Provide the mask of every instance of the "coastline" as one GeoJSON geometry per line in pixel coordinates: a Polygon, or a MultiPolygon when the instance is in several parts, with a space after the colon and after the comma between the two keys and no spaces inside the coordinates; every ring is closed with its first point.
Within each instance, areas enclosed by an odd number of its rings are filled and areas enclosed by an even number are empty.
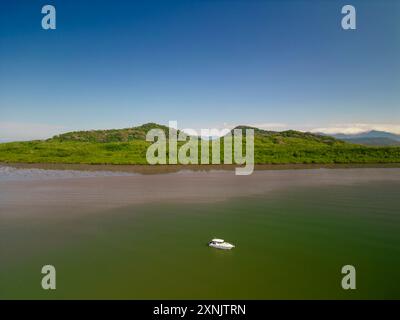
{"type": "MultiPolygon", "coordinates": [[[[129,164],[125,165],[107,164],[92,164],[46,163],[12,163],[0,162],[0,166],[16,168],[17,169],[30,169],[53,170],[97,171],[118,172],[146,174],[152,174],[173,173],[183,171],[233,171],[239,166],[235,164],[230,165],[226,164],[214,164],[204,165],[200,164],[192,165],[143,165],[139,164],[135,165],[129,164]]],[[[343,169],[366,168],[400,168],[400,163],[350,163],[343,164],[338,163],[334,164],[255,164],[254,171],[285,170],[326,169],[343,169]]]]}

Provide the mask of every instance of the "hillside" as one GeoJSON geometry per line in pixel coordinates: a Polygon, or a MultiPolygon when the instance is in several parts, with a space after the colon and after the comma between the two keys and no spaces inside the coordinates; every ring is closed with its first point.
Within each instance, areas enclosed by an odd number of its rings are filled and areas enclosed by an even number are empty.
{"type": "Polygon", "coordinates": [[[292,130],[282,131],[280,132],[263,130],[258,128],[246,126],[238,126],[233,129],[241,129],[244,134],[245,129],[254,129],[255,139],[261,141],[266,142],[268,141],[274,144],[288,144],[305,143],[309,144],[334,145],[343,145],[344,142],[329,136],[312,133],[308,132],[304,132],[292,130]]]}
{"type": "MultiPolygon", "coordinates": [[[[168,136],[168,128],[154,123],[149,123],[141,126],[123,129],[83,131],[61,134],[45,141],[33,141],[4,143],[0,144],[0,162],[49,163],[114,164],[146,164],[146,150],[151,143],[145,140],[146,132],[153,128],[164,129],[168,136]]],[[[291,130],[281,132],[267,131],[255,128],[255,162],[259,164],[281,164],[314,163],[326,164],[333,163],[400,163],[400,147],[369,147],[348,143],[328,136],[291,130]]],[[[238,126],[239,129],[250,128],[245,126],[238,126]]]]}
{"type": "Polygon", "coordinates": [[[161,129],[165,132],[167,137],[169,136],[169,128],[165,126],[154,123],[149,123],[136,127],[121,129],[100,130],[80,131],[71,132],[58,135],[47,141],[58,141],[63,142],[68,141],[91,142],[105,143],[114,142],[127,142],[136,140],[140,140],[145,141],[147,132],[152,129],[161,129]]]}

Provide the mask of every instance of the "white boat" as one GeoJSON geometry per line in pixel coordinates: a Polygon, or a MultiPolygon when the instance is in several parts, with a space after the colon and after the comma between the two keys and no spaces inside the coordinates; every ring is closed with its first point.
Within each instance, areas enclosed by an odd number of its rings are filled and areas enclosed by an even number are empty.
{"type": "Polygon", "coordinates": [[[235,246],[227,242],[226,242],[222,239],[213,239],[207,244],[211,247],[217,248],[218,249],[229,250],[235,247],[235,246]]]}

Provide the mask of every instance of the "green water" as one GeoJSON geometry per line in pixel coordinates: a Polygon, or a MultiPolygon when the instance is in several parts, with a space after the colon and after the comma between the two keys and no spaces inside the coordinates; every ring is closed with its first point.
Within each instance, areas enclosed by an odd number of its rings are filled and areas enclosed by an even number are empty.
{"type": "Polygon", "coordinates": [[[356,298],[400,298],[400,183],[380,183],[372,185],[343,186],[279,190],[264,196],[231,200],[212,204],[174,204],[134,206],[111,211],[72,217],[26,217],[2,218],[0,229],[0,298],[64,298],[87,299],[96,298],[161,299],[222,298],[226,299],[325,298],[351,299],[356,298]],[[41,290],[41,267],[45,264],[55,265],[57,272],[57,288],[54,292],[41,290]],[[344,291],[341,287],[341,267],[347,264],[355,265],[357,273],[357,290],[344,291]],[[222,251],[207,247],[205,243],[213,237],[221,237],[238,245],[233,251],[222,251]]]}

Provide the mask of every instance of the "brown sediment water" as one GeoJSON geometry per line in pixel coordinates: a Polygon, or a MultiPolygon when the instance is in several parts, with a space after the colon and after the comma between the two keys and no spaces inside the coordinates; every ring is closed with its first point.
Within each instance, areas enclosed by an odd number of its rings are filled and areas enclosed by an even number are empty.
{"type": "Polygon", "coordinates": [[[67,209],[72,214],[94,210],[115,208],[135,204],[171,202],[183,203],[192,202],[207,203],[241,197],[260,195],[276,190],[287,188],[297,188],[336,185],[351,185],[361,183],[372,183],[382,181],[400,181],[400,168],[390,168],[306,169],[290,170],[259,170],[248,176],[236,176],[233,171],[213,170],[205,172],[184,170],[173,173],[145,175],[114,171],[89,171],[26,169],[13,169],[6,171],[7,167],[2,166],[3,174],[0,169],[0,215],[14,214],[16,210],[22,212],[38,211],[44,215],[49,207],[52,214],[62,213],[67,209]]]}

